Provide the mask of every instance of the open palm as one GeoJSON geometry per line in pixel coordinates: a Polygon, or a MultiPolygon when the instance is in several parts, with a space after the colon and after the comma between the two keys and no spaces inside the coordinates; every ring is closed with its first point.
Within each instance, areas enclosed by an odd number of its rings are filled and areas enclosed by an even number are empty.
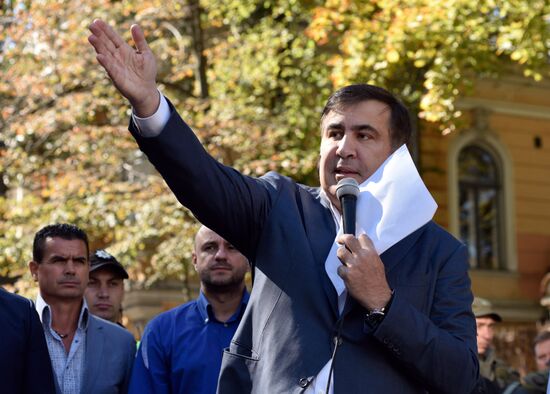
{"type": "Polygon", "coordinates": [[[96,51],[96,58],[106,71],[116,87],[130,102],[137,112],[148,112],[149,107],[155,110],[158,97],[156,86],[156,60],[148,46],[142,31],[136,24],[132,26],[131,31],[136,49],[127,44],[113,28],[101,20],[95,20],[90,26],[91,34],[88,39],[96,51]]]}

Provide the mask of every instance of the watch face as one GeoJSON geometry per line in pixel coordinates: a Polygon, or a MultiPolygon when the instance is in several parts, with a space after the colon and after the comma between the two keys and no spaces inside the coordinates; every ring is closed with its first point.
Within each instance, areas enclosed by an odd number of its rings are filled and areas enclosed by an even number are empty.
{"type": "Polygon", "coordinates": [[[384,313],[378,312],[371,312],[365,316],[365,323],[372,328],[374,328],[378,326],[384,318],[384,313]]]}

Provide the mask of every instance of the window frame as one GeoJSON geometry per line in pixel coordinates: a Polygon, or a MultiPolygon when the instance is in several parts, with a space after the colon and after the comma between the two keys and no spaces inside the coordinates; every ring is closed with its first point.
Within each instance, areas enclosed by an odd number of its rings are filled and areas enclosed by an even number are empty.
{"type": "Polygon", "coordinates": [[[460,241],[460,210],[459,165],[458,160],[461,151],[468,146],[477,146],[489,152],[495,161],[499,175],[500,191],[497,221],[500,242],[498,268],[484,268],[470,267],[475,270],[492,272],[505,271],[517,271],[517,252],[515,228],[515,210],[513,184],[513,167],[509,152],[494,133],[486,129],[470,129],[457,132],[449,144],[447,169],[448,167],[448,185],[449,231],[460,241]]]}
{"type": "Polygon", "coordinates": [[[470,264],[471,268],[476,269],[501,270],[506,269],[505,254],[503,251],[504,238],[501,223],[500,213],[503,205],[502,190],[502,180],[501,167],[499,161],[494,152],[481,145],[474,142],[463,146],[458,153],[457,161],[457,165],[460,170],[461,165],[460,158],[462,153],[466,150],[472,148],[490,156],[492,169],[494,172],[494,179],[489,181],[481,179],[461,179],[459,169],[458,180],[459,210],[459,233],[462,239],[462,230],[461,215],[462,211],[460,202],[463,190],[470,196],[474,196],[467,199],[473,203],[474,224],[467,227],[473,231],[473,236],[467,237],[474,240],[475,257],[470,252],[470,264]],[[480,212],[480,203],[483,193],[489,191],[494,193],[495,214],[493,236],[497,238],[492,243],[496,260],[486,265],[483,259],[482,248],[483,231],[481,225],[483,221],[480,212]]]}

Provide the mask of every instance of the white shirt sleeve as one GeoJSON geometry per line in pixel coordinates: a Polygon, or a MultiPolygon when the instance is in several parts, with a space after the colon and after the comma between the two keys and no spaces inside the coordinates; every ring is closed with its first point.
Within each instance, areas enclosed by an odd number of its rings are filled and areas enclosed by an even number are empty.
{"type": "Polygon", "coordinates": [[[162,131],[167,123],[171,115],[169,106],[165,97],[159,91],[160,101],[159,106],[157,110],[154,114],[149,117],[145,118],[141,118],[136,115],[132,109],[132,117],[137,128],[140,134],[144,137],[155,137],[159,135],[162,131]]]}

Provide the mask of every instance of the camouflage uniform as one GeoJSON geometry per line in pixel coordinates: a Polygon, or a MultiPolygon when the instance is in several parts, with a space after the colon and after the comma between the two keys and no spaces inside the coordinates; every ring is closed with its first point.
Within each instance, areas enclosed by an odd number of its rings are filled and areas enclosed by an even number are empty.
{"type": "Polygon", "coordinates": [[[493,382],[501,389],[503,389],[512,383],[519,380],[519,373],[507,365],[501,360],[497,358],[493,348],[488,348],[484,355],[479,355],[480,375],[493,382]]]}
{"type": "Polygon", "coordinates": [[[547,393],[548,379],[549,374],[547,370],[543,372],[537,372],[531,373],[525,376],[522,380],[522,384],[518,383],[515,383],[509,386],[504,392],[506,394],[543,394],[547,393]]]}

